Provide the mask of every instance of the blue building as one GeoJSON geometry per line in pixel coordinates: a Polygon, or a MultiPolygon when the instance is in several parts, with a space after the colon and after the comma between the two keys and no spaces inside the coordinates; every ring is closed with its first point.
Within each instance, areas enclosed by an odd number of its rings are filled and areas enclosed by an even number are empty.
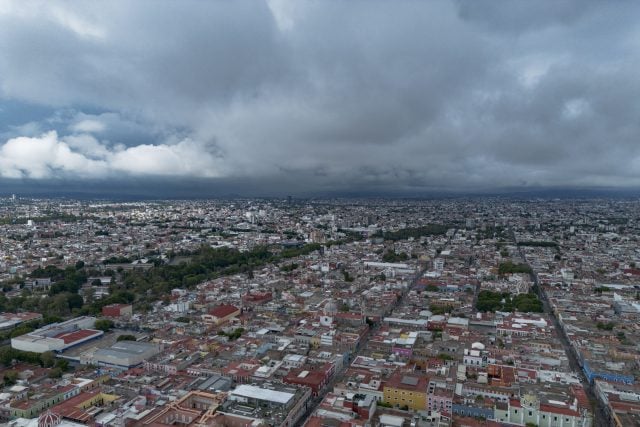
{"type": "Polygon", "coordinates": [[[462,416],[475,417],[487,419],[494,419],[494,412],[492,408],[481,408],[472,406],[457,404],[452,404],[452,410],[453,414],[462,416]]]}
{"type": "Polygon", "coordinates": [[[592,370],[587,360],[583,360],[583,370],[586,377],[589,382],[592,383],[594,379],[600,379],[612,382],[624,383],[625,384],[634,384],[635,378],[630,375],[625,375],[616,373],[606,372],[599,372],[592,370]]]}

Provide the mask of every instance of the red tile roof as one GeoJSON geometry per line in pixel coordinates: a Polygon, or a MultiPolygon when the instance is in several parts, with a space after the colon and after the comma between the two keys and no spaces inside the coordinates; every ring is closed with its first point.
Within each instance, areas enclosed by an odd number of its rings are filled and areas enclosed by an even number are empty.
{"type": "Polygon", "coordinates": [[[57,335],[53,337],[55,338],[62,339],[66,344],[70,344],[84,339],[95,335],[96,336],[103,334],[101,331],[86,329],[82,329],[77,331],[62,333],[57,335]]]}
{"type": "Polygon", "coordinates": [[[511,406],[515,407],[520,408],[522,407],[521,403],[519,399],[510,399],[510,406],[511,406]]]}
{"type": "Polygon", "coordinates": [[[572,385],[571,387],[571,391],[578,401],[578,405],[582,408],[590,408],[591,406],[590,402],[583,387],[580,385],[572,385]]]}
{"type": "Polygon", "coordinates": [[[223,304],[216,307],[209,311],[209,314],[218,318],[223,318],[228,316],[239,310],[240,309],[232,305],[227,305],[223,304]]]}
{"type": "Polygon", "coordinates": [[[10,313],[6,312],[4,313],[0,313],[0,318],[7,320],[14,320],[27,321],[42,318],[42,314],[38,313],[30,312],[14,313],[10,313]]]}
{"type": "Polygon", "coordinates": [[[575,417],[579,417],[580,415],[577,411],[571,410],[573,409],[563,407],[559,407],[552,405],[544,404],[540,404],[540,410],[545,412],[564,415],[569,416],[575,417]]]}
{"type": "Polygon", "coordinates": [[[386,382],[384,386],[398,389],[402,389],[426,393],[429,380],[427,376],[412,373],[396,371],[386,382]]]}
{"type": "Polygon", "coordinates": [[[86,422],[94,418],[88,411],[80,407],[81,404],[93,398],[100,393],[100,389],[95,391],[83,392],[53,407],[52,411],[65,418],[82,422],[86,422]]]}

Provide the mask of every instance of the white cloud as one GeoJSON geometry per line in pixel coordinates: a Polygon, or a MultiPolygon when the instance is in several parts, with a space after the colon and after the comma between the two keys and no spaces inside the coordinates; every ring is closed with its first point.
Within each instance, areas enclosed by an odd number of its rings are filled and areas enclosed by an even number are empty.
{"type": "Polygon", "coordinates": [[[104,144],[98,141],[93,135],[87,134],[75,134],[64,137],[64,141],[72,150],[81,154],[89,158],[104,159],[110,154],[109,148],[104,144]]]}
{"type": "Polygon", "coordinates": [[[202,145],[187,138],[174,145],[165,144],[153,145],[146,144],[126,148],[121,146],[111,148],[87,134],[74,135],[60,138],[54,130],[37,137],[19,137],[10,139],[0,147],[0,176],[6,178],[29,178],[36,179],[59,178],[103,178],[125,174],[135,176],[160,176],[164,175],[188,177],[219,177],[216,156],[206,151],[202,145]]]}
{"type": "Polygon", "coordinates": [[[219,176],[216,159],[212,154],[208,153],[203,145],[187,139],[173,145],[162,144],[158,145],[141,145],[130,147],[112,154],[109,160],[111,168],[116,171],[120,171],[134,175],[158,175],[204,177],[215,177],[219,176]]]}
{"type": "Polygon", "coordinates": [[[94,133],[98,133],[103,132],[106,128],[105,124],[97,120],[86,119],[88,120],[83,120],[70,126],[70,129],[75,132],[94,133]]]}
{"type": "Polygon", "coordinates": [[[64,142],[59,140],[56,132],[52,131],[44,134],[39,137],[19,137],[8,140],[0,149],[0,173],[3,177],[14,178],[28,178],[41,179],[59,175],[90,176],[100,176],[104,174],[106,165],[103,161],[89,159],[73,150],[64,142]]]}

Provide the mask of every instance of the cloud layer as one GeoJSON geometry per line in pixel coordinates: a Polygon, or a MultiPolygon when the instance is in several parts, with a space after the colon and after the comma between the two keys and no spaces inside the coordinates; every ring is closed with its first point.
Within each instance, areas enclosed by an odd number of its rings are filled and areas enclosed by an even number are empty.
{"type": "Polygon", "coordinates": [[[0,1],[0,157],[0,177],[16,179],[159,177],[270,181],[297,189],[383,189],[486,188],[500,186],[640,186],[640,81],[637,77],[640,61],[640,5],[634,2],[603,2],[575,0],[529,2],[468,0],[423,2],[271,0],[267,1],[199,2],[114,1],[85,3],[0,1]]]}
{"type": "Polygon", "coordinates": [[[139,145],[128,147],[122,146],[110,147],[101,143],[89,134],[73,135],[60,139],[55,130],[36,137],[19,137],[10,139],[0,147],[0,177],[9,178],[19,178],[42,179],[54,177],[63,178],[106,178],[112,176],[132,175],[157,176],[193,176],[211,178],[219,176],[215,169],[216,161],[215,157],[207,152],[207,148],[189,139],[183,140],[175,144],[139,145]]]}

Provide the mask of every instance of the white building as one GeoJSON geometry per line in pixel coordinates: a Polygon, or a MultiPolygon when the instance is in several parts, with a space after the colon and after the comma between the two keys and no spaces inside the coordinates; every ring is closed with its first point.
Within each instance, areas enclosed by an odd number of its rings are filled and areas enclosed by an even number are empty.
{"type": "Polygon", "coordinates": [[[69,348],[100,337],[105,333],[102,331],[93,329],[96,319],[95,317],[83,316],[63,322],[50,324],[31,332],[11,339],[11,345],[14,349],[39,353],[43,353],[49,351],[54,351],[61,352],[69,348]]]}
{"type": "Polygon", "coordinates": [[[506,408],[496,408],[494,412],[496,421],[502,422],[515,423],[519,425],[524,425],[529,423],[534,424],[540,427],[591,427],[593,423],[593,419],[591,413],[586,410],[579,408],[576,401],[568,404],[564,402],[556,401],[551,401],[547,403],[541,403],[537,397],[526,393],[519,401],[515,400],[507,401],[506,408]]]}

